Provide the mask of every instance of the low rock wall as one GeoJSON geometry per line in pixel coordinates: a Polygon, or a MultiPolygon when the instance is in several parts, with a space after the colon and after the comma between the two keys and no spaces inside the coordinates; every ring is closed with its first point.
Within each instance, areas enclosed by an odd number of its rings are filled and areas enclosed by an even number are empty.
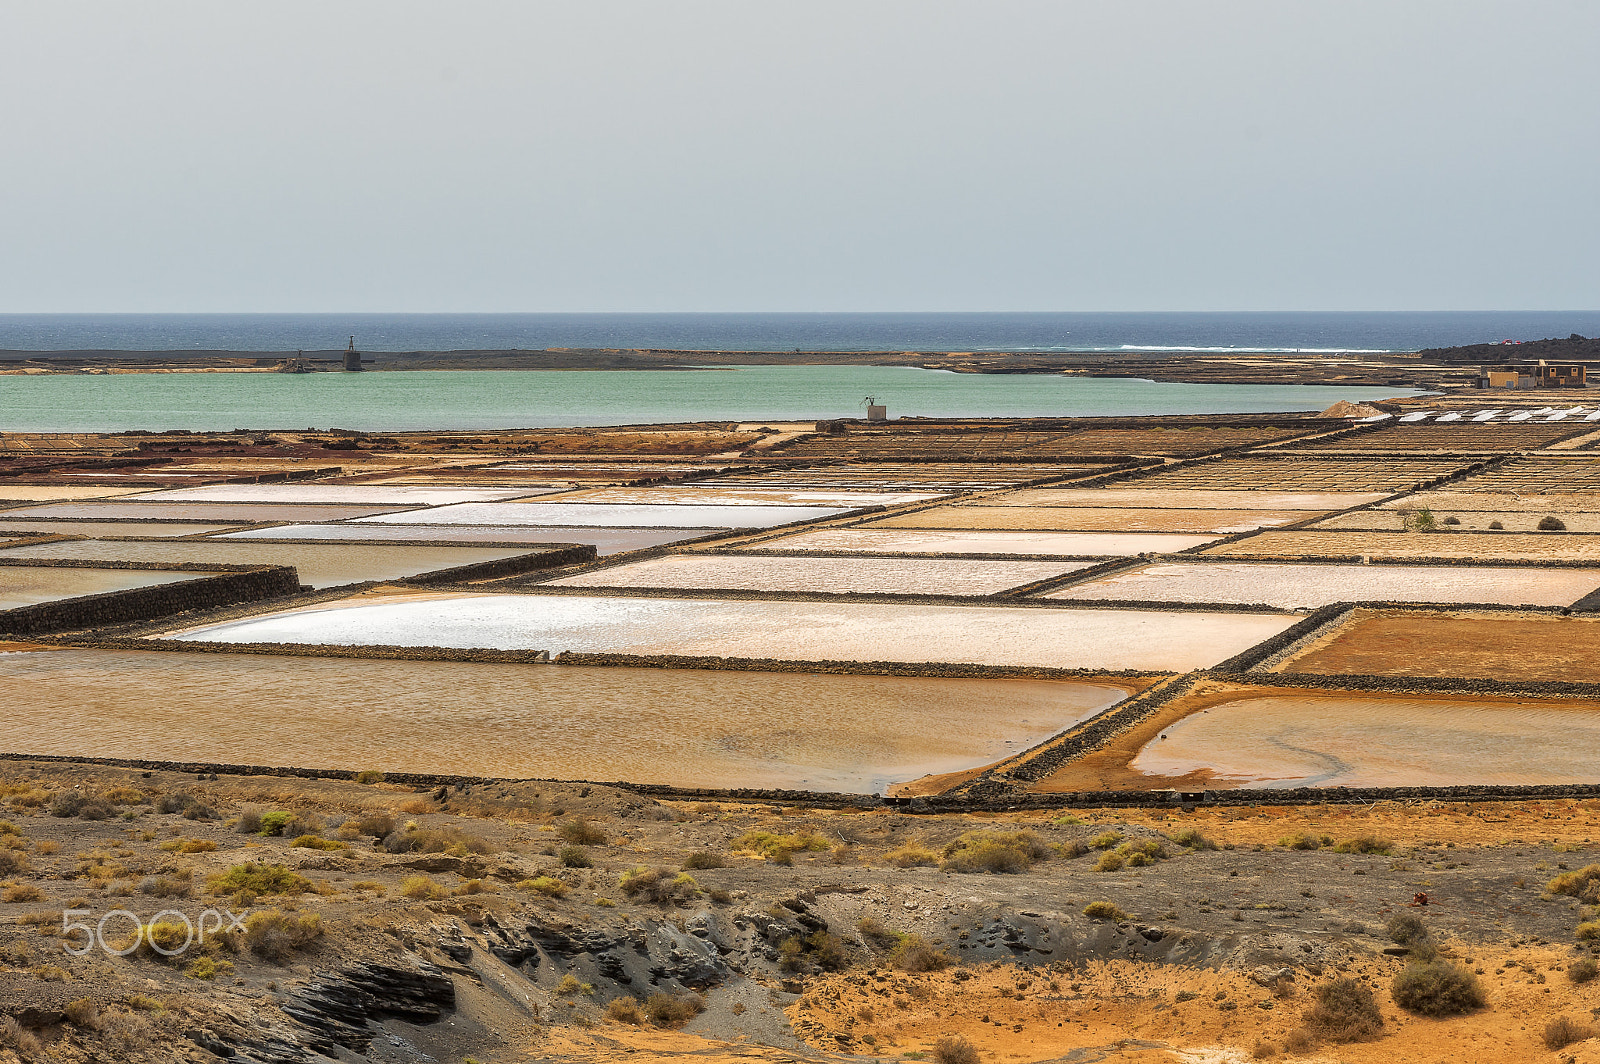
{"type": "Polygon", "coordinates": [[[92,628],[153,619],[203,609],[294,594],[301,588],[294,568],[279,566],[215,574],[197,579],[24,606],[0,612],[0,633],[27,635],[92,628]]]}

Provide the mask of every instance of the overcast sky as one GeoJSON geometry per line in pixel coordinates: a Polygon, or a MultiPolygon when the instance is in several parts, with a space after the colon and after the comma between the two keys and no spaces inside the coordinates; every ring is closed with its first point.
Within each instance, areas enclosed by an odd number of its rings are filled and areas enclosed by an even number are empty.
{"type": "Polygon", "coordinates": [[[1600,5],[1592,2],[1110,0],[1106,2],[605,2],[76,2],[0,0],[0,312],[175,311],[460,311],[1580,309],[1600,307],[1600,94],[1595,81],[1600,5]]]}

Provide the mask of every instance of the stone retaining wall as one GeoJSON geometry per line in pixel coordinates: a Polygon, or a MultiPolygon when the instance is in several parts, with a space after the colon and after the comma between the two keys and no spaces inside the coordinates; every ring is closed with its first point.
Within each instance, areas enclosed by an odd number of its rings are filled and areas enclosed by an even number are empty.
{"type": "Polygon", "coordinates": [[[277,566],[222,573],[186,581],[30,605],[0,612],[0,632],[18,636],[90,628],[146,620],[241,602],[267,599],[298,593],[300,586],[297,572],[291,567],[277,566]]]}

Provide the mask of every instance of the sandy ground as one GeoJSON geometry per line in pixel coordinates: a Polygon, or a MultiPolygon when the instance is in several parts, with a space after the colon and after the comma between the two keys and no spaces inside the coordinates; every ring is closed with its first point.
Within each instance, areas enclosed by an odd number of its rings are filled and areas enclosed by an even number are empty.
{"type": "Polygon", "coordinates": [[[1380,558],[1456,558],[1477,561],[1527,560],[1532,561],[1600,561],[1600,536],[1577,533],[1493,533],[1451,532],[1429,533],[1269,530],[1248,538],[1207,548],[1203,553],[1209,556],[1339,558],[1362,556],[1380,558]]]}

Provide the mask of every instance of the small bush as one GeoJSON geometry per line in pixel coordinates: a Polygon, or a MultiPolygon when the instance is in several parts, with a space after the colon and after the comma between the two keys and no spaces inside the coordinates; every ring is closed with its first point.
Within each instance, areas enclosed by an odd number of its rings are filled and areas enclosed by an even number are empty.
{"type": "Polygon", "coordinates": [[[1460,519],[1454,516],[1448,516],[1443,519],[1442,524],[1449,526],[1458,526],[1461,524],[1460,519]]]}
{"type": "Polygon", "coordinates": [[[789,835],[778,835],[763,831],[750,831],[733,842],[732,849],[754,853],[776,864],[789,865],[795,853],[825,851],[831,849],[831,842],[817,835],[806,832],[789,835]]]}
{"type": "Polygon", "coordinates": [[[1550,880],[1545,888],[1548,893],[1565,895],[1575,897],[1590,904],[1600,903],[1600,864],[1593,864],[1575,871],[1569,871],[1550,880]]]}
{"type": "Polygon", "coordinates": [[[1475,1010],[1484,1004],[1484,993],[1475,975],[1459,964],[1438,958],[1425,962],[1410,964],[1394,978],[1391,990],[1392,996],[1400,1007],[1422,1015],[1435,1017],[1461,1014],[1475,1010]]]}
{"type": "Polygon", "coordinates": [[[1504,526],[1502,522],[1498,520],[1493,520],[1488,527],[1492,530],[1503,530],[1504,526]]]}
{"type": "Polygon", "coordinates": [[[64,1016],[72,1026],[95,1029],[99,1026],[99,1009],[97,1003],[92,999],[85,997],[73,1000],[64,1008],[64,1016]]]}
{"type": "Polygon", "coordinates": [[[1128,919],[1128,915],[1112,902],[1106,901],[1098,901],[1091,903],[1083,909],[1083,915],[1091,919],[1121,921],[1128,919]]]}
{"type": "Polygon", "coordinates": [[[218,847],[214,841],[194,838],[180,838],[168,840],[158,845],[159,850],[187,854],[216,851],[218,847]]]}
{"type": "Polygon", "coordinates": [[[257,834],[261,832],[263,812],[259,807],[251,806],[244,806],[232,823],[235,830],[242,834],[257,834]]]}
{"type": "Polygon", "coordinates": [[[22,884],[6,887],[0,894],[0,901],[7,903],[13,903],[36,902],[45,900],[46,896],[40,889],[31,884],[22,884]]]}
{"type": "Polygon", "coordinates": [[[108,819],[117,812],[111,803],[100,798],[86,796],[76,791],[64,791],[55,795],[50,804],[49,811],[52,816],[60,818],[77,817],[87,820],[96,821],[108,819]]]}
{"type": "Polygon", "coordinates": [[[647,1020],[637,1000],[626,996],[614,999],[607,1004],[603,1014],[606,1020],[638,1026],[642,1026],[647,1020]]]}
{"type": "Polygon", "coordinates": [[[24,1059],[30,1059],[42,1051],[42,1043],[35,1035],[12,1016],[7,1016],[0,1023],[0,1046],[9,1047],[16,1050],[24,1059]]]}
{"type": "Polygon", "coordinates": [[[591,845],[602,844],[607,841],[607,834],[600,826],[584,818],[573,818],[561,824],[559,831],[564,840],[575,845],[591,845]]]}
{"type": "Polygon", "coordinates": [[[577,977],[569,973],[562,977],[555,989],[556,993],[562,995],[570,995],[582,992],[587,995],[594,994],[594,985],[581,982],[577,977]]]}
{"type": "Polygon", "coordinates": [[[1114,851],[1105,851],[1094,865],[1094,870],[1101,872],[1113,872],[1122,870],[1126,862],[1124,857],[1114,851]]]}
{"type": "Polygon", "coordinates": [[[1537,530],[1542,531],[1566,531],[1567,527],[1561,519],[1553,516],[1544,516],[1538,523],[1537,530]]]}
{"type": "Polygon", "coordinates": [[[192,874],[187,869],[182,872],[171,875],[148,876],[141,880],[138,889],[142,893],[156,897],[189,897],[192,893],[192,874]]]}
{"type": "Polygon", "coordinates": [[[564,897],[568,892],[569,888],[567,884],[561,880],[548,876],[540,876],[535,878],[524,880],[517,884],[518,889],[540,894],[547,897],[564,897]]]}
{"type": "Polygon", "coordinates": [[[1553,1051],[1558,1051],[1577,1042],[1600,1036],[1600,1032],[1593,1027],[1565,1016],[1561,1016],[1548,1021],[1543,1032],[1543,1041],[1547,1048],[1553,1051]]]}
{"type": "Polygon", "coordinates": [[[363,785],[373,785],[384,781],[385,775],[382,771],[372,770],[366,770],[357,773],[353,778],[354,782],[363,785]]]}
{"type": "Polygon", "coordinates": [[[1429,932],[1423,921],[1414,914],[1402,912],[1390,918],[1385,930],[1393,942],[1403,946],[1409,946],[1426,940],[1429,936],[1429,932]]]}
{"type": "Polygon", "coordinates": [[[1575,930],[1576,937],[1581,941],[1587,942],[1600,940],[1600,921],[1590,921],[1579,924],[1575,930]]]}
{"type": "Polygon", "coordinates": [[[927,942],[915,934],[908,934],[902,938],[890,955],[890,963],[906,972],[921,973],[945,970],[955,963],[955,959],[942,949],[927,942]]]}
{"type": "Polygon", "coordinates": [[[943,870],[961,873],[984,872],[1012,874],[1027,871],[1038,861],[1048,856],[1049,849],[1033,831],[1022,830],[1010,832],[984,831],[966,833],[944,847],[943,870]]]}
{"type": "Polygon", "coordinates": [[[1090,840],[1089,845],[1095,849],[1106,850],[1115,847],[1125,838],[1120,832],[1112,831],[1106,831],[1096,836],[1090,840]]]}
{"type": "Polygon", "coordinates": [[[30,864],[27,854],[21,851],[10,849],[0,849],[0,875],[13,875],[28,871],[30,864]]]}
{"type": "Polygon", "coordinates": [[[207,885],[211,892],[218,895],[243,893],[258,897],[280,895],[299,895],[313,890],[313,882],[283,865],[248,862],[232,866],[226,871],[208,878],[207,885]]]}
{"type": "Polygon", "coordinates": [[[1276,842],[1279,847],[1301,851],[1315,851],[1321,849],[1325,843],[1321,838],[1308,832],[1303,832],[1283,837],[1276,842]]]}
{"type": "Polygon", "coordinates": [[[904,936],[900,933],[888,927],[876,918],[869,915],[861,918],[857,925],[858,930],[865,941],[879,948],[888,948],[899,944],[904,936]]]}
{"type": "Polygon", "coordinates": [[[438,900],[449,896],[448,890],[427,876],[413,876],[402,879],[397,892],[403,897],[413,900],[438,900]]]}
{"type": "Polygon", "coordinates": [[[705,851],[699,851],[688,854],[682,862],[683,868],[689,870],[715,869],[725,867],[728,862],[720,855],[705,851]]]}
{"type": "Polygon", "coordinates": [[[189,964],[184,973],[186,977],[198,980],[210,980],[220,975],[227,975],[232,973],[234,969],[232,962],[225,960],[219,962],[209,955],[202,955],[189,964]]]}
{"type": "Polygon", "coordinates": [[[395,822],[393,817],[387,814],[379,813],[369,813],[348,822],[346,826],[350,827],[360,835],[381,839],[393,833],[395,829],[395,822]]]}
{"type": "Polygon", "coordinates": [[[1304,1016],[1305,1027],[1317,1037],[1327,1041],[1342,1043],[1371,1040],[1380,1036],[1383,1025],[1383,1019],[1374,995],[1368,986],[1354,979],[1336,978],[1312,988],[1315,1002],[1304,1016]]]}
{"type": "Polygon", "coordinates": [[[297,952],[308,949],[325,934],[321,918],[316,912],[296,915],[283,913],[275,908],[250,914],[246,920],[243,944],[253,953],[275,963],[281,962],[297,952]]]}
{"type": "Polygon", "coordinates": [[[1600,966],[1593,957],[1584,957],[1574,962],[1568,969],[1568,979],[1574,983],[1581,985],[1593,980],[1600,971],[1600,966]]]}
{"type": "Polygon", "coordinates": [[[908,842],[884,855],[885,862],[895,867],[904,868],[938,865],[939,855],[921,844],[914,842],[908,842]]]}
{"type": "Polygon", "coordinates": [[[305,848],[325,851],[347,849],[346,845],[342,842],[326,839],[314,834],[303,834],[294,839],[290,846],[297,848],[305,848]]]}
{"type": "Polygon", "coordinates": [[[963,1036],[945,1035],[936,1040],[932,1049],[932,1056],[936,1064],[979,1064],[980,1058],[976,1047],[963,1036]]]}
{"type": "Polygon", "coordinates": [[[587,850],[579,846],[568,845],[561,848],[559,852],[558,859],[563,866],[569,868],[593,868],[593,862],[587,850]]]}
{"type": "Polygon", "coordinates": [[[704,1008],[704,1001],[698,994],[688,993],[681,995],[673,995],[665,993],[655,993],[649,998],[644,1007],[644,1012],[649,1021],[658,1027],[669,1028],[681,1027],[700,1013],[704,1008]]]}
{"type": "Polygon", "coordinates": [[[453,856],[464,857],[470,854],[486,854],[494,852],[494,847],[478,836],[467,834],[451,829],[431,829],[409,824],[401,830],[391,833],[383,839],[382,846],[388,853],[445,853],[453,856]]]}
{"type": "Polygon", "coordinates": [[[1368,834],[1338,843],[1334,848],[1335,852],[1343,854],[1360,854],[1389,855],[1393,846],[1392,842],[1373,835],[1368,834]]]}
{"type": "Polygon", "coordinates": [[[697,882],[687,873],[673,874],[669,869],[657,867],[652,869],[637,868],[623,874],[619,882],[620,889],[628,896],[637,901],[656,904],[679,904],[692,899],[699,893],[697,882]]]}
{"type": "Polygon", "coordinates": [[[271,811],[260,815],[258,819],[259,825],[257,833],[264,836],[283,836],[286,825],[296,816],[290,811],[271,811]]]}
{"type": "Polygon", "coordinates": [[[1196,829],[1188,828],[1166,836],[1173,844],[1195,850],[1218,850],[1217,844],[1209,839],[1196,829]]]}
{"type": "Polygon", "coordinates": [[[159,797],[154,804],[155,810],[163,814],[178,813],[191,820],[211,820],[217,817],[215,810],[190,794],[179,792],[159,797]]]}

